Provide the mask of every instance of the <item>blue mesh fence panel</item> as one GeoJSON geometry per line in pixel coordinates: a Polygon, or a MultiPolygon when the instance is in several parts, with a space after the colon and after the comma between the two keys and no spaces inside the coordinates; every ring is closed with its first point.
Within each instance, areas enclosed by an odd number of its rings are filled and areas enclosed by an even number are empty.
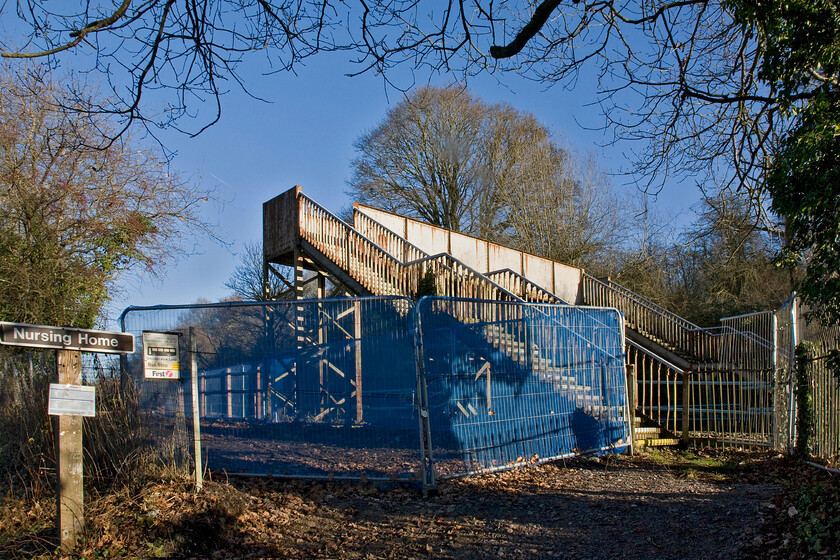
{"type": "Polygon", "coordinates": [[[578,454],[621,451],[628,441],[622,317],[616,310],[442,298],[423,298],[417,308],[405,298],[377,297],[258,303],[234,303],[128,309],[124,316],[124,329],[136,335],[138,352],[124,358],[124,376],[137,390],[143,428],[166,458],[192,463],[192,374],[196,379],[204,465],[211,469],[253,474],[379,478],[411,480],[421,478],[425,466],[433,465],[440,475],[449,476],[505,468],[578,454]],[[142,331],[180,332],[181,380],[143,379],[142,331]],[[426,444],[421,445],[417,406],[429,410],[426,444]],[[422,341],[422,375],[418,383],[416,342],[422,341]],[[191,366],[191,345],[195,346],[196,371],[191,366]]]}
{"type": "Polygon", "coordinates": [[[623,320],[617,310],[426,297],[417,304],[422,346],[422,370],[425,377],[433,462],[439,476],[447,477],[513,467],[584,453],[620,452],[630,442],[626,397],[623,320]]]}
{"type": "Polygon", "coordinates": [[[415,409],[416,369],[410,299],[382,298],[343,298],[288,302],[208,304],[177,307],[131,308],[125,312],[125,331],[135,334],[140,345],[143,331],[180,332],[181,381],[144,380],[140,351],[126,359],[128,374],[138,387],[146,421],[162,442],[174,440],[182,417],[192,418],[190,332],[196,348],[198,398],[204,463],[209,469],[253,474],[418,479],[420,464],[419,432],[415,409]]]}

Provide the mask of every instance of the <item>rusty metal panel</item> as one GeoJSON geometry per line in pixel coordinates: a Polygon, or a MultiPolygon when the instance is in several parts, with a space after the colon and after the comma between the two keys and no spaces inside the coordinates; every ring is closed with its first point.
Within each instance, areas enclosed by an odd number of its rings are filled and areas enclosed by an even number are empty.
{"type": "Polygon", "coordinates": [[[522,274],[522,253],[516,250],[494,244],[489,244],[488,251],[488,266],[490,271],[495,271],[505,269],[509,269],[519,274],[522,274]]]}
{"type": "Polygon", "coordinates": [[[452,256],[479,272],[489,272],[488,268],[487,249],[488,243],[484,241],[470,236],[454,233],[452,233],[450,238],[451,252],[452,256]]]}
{"type": "Polygon", "coordinates": [[[581,280],[583,273],[582,269],[554,262],[554,286],[552,292],[563,300],[572,304],[578,304],[582,303],[581,280]]]}
{"type": "Polygon", "coordinates": [[[264,258],[271,263],[277,261],[287,254],[292,253],[299,240],[298,207],[297,197],[301,187],[297,186],[262,204],[263,206],[263,244],[264,258]]]}
{"type": "Polygon", "coordinates": [[[447,230],[417,221],[408,219],[407,222],[407,240],[411,243],[430,255],[449,252],[449,232],[447,230]]]}
{"type": "Polygon", "coordinates": [[[553,261],[532,255],[528,254],[523,254],[523,270],[522,275],[529,279],[530,281],[546,290],[553,291],[553,261]]]}

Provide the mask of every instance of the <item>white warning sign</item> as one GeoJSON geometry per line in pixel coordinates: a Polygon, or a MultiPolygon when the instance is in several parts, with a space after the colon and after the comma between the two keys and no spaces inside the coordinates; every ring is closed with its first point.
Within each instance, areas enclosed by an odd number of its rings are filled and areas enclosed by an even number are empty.
{"type": "Polygon", "coordinates": [[[88,417],[95,417],[95,387],[67,384],[49,384],[48,407],[48,414],[60,416],[63,415],[76,415],[88,417]]]}
{"type": "Polygon", "coordinates": [[[144,378],[148,379],[154,379],[175,380],[180,379],[179,336],[175,333],[167,333],[143,331],[144,378]]]}

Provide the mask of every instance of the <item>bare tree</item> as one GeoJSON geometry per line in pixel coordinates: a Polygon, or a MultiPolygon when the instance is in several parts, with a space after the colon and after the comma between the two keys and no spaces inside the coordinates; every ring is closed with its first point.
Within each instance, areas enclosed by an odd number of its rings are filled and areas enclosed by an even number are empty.
{"type": "Polygon", "coordinates": [[[482,203],[482,191],[487,180],[483,148],[488,131],[488,119],[484,116],[492,109],[460,87],[426,87],[416,90],[388,112],[381,124],[358,139],[356,145],[358,157],[353,160],[354,174],[349,183],[349,194],[357,200],[420,219],[456,231],[470,232],[474,228],[469,209],[482,203]]]}
{"type": "Polygon", "coordinates": [[[592,153],[587,158],[574,159],[568,151],[561,151],[561,161],[552,180],[530,189],[521,183],[510,184],[500,196],[506,207],[511,243],[519,249],[574,266],[601,268],[601,262],[613,257],[627,234],[629,217],[624,204],[612,189],[609,179],[599,168],[592,153]]]}
{"type": "MultiPolygon", "coordinates": [[[[357,7],[314,0],[211,0],[204,2],[167,0],[123,1],[116,8],[85,2],[74,8],[38,2],[18,3],[17,14],[32,29],[29,37],[4,46],[4,57],[62,56],[72,49],[88,54],[94,68],[113,75],[114,103],[99,108],[125,116],[127,121],[152,118],[143,113],[140,98],[147,89],[170,89],[169,110],[155,122],[164,125],[192,112],[206,97],[214,101],[216,114],[198,130],[218,119],[221,109],[219,98],[231,82],[243,85],[237,67],[249,54],[267,57],[273,70],[294,68],[299,62],[324,50],[355,53],[358,73],[370,69],[380,72],[396,64],[426,65],[437,70],[458,70],[468,74],[489,69],[511,69],[547,82],[572,86],[581,69],[595,69],[608,126],[620,137],[646,140],[636,171],[647,177],[668,177],[677,170],[704,175],[721,185],[748,186],[761,178],[769,151],[786,122],[772,89],[758,80],[763,52],[755,24],[737,17],[731,4],[715,0],[656,0],[652,3],[546,0],[536,5],[470,0],[445,3],[434,9],[402,0],[376,0],[357,7]],[[127,77],[131,87],[122,89],[127,77]]],[[[796,102],[808,97],[809,92],[797,92],[790,97],[796,102]]]]}
{"type": "Polygon", "coordinates": [[[290,267],[282,266],[276,271],[280,274],[270,273],[268,279],[268,285],[264,286],[263,269],[264,264],[262,244],[248,241],[244,246],[240,263],[235,268],[225,286],[233,291],[234,296],[248,300],[264,301],[294,298],[294,270],[290,267]]]}
{"type": "Polygon", "coordinates": [[[104,119],[86,112],[63,109],[57,101],[62,92],[51,80],[49,73],[21,71],[4,75],[0,89],[0,271],[0,316],[3,320],[88,327],[92,326],[118,275],[133,267],[152,272],[179,252],[184,238],[209,231],[199,215],[200,206],[210,195],[168,169],[164,161],[143,146],[124,136],[104,151],[91,148],[110,132],[104,119]]]}
{"type": "Polygon", "coordinates": [[[559,148],[535,117],[506,105],[488,105],[470,95],[463,87],[452,86],[443,88],[423,87],[409,94],[404,101],[393,108],[376,128],[362,136],[357,143],[358,157],[353,161],[355,169],[347,194],[356,199],[439,226],[514,246],[526,251],[575,265],[587,265],[618,242],[623,214],[604,174],[599,171],[593,157],[578,162],[570,150],[559,148]]]}
{"type": "Polygon", "coordinates": [[[671,178],[676,172],[720,187],[743,188],[759,198],[768,160],[780,135],[791,128],[791,107],[800,106],[838,78],[829,56],[788,56],[776,36],[785,23],[816,28],[810,40],[832,37],[832,10],[820,3],[819,14],[774,13],[741,0],[661,0],[621,3],[584,0],[565,3],[557,0],[521,5],[509,1],[461,0],[430,8],[402,0],[376,0],[357,7],[318,0],[211,0],[199,3],[192,0],[123,0],[117,7],[87,2],[56,7],[44,2],[17,3],[17,13],[32,33],[4,41],[4,57],[61,57],[72,49],[89,55],[93,67],[113,77],[113,103],[99,108],[125,116],[127,121],[151,119],[142,112],[140,98],[147,89],[172,90],[167,113],[158,117],[155,124],[167,124],[191,113],[206,97],[214,101],[213,123],[222,111],[219,97],[232,82],[244,87],[237,66],[250,54],[268,58],[272,71],[294,68],[300,61],[323,51],[346,51],[356,56],[357,71],[384,71],[396,64],[425,65],[437,70],[457,70],[468,74],[492,69],[513,70],[546,82],[573,86],[582,70],[595,71],[607,127],[619,138],[642,140],[634,176],[652,182],[671,178]],[[774,62],[787,73],[771,72],[774,62]]]}
{"type": "MultiPolygon", "coordinates": [[[[60,57],[72,48],[87,53],[95,68],[110,75],[114,88],[113,102],[97,108],[123,116],[125,125],[136,119],[153,122],[142,110],[140,98],[147,89],[168,89],[175,93],[165,114],[154,124],[173,124],[207,96],[215,101],[214,122],[221,112],[219,98],[229,81],[243,85],[236,68],[250,53],[268,57],[272,69],[293,69],[298,62],[323,51],[346,51],[354,56],[358,71],[384,72],[398,63],[465,74],[508,69],[549,84],[573,87],[582,74],[595,76],[605,127],[615,138],[637,141],[631,178],[653,192],[675,177],[704,186],[711,197],[725,191],[746,193],[764,226],[782,229],[778,219],[768,212],[766,178],[784,140],[796,136],[802,116],[823,94],[836,100],[840,83],[840,8],[834,0],[792,0],[784,3],[747,0],[662,0],[619,2],[596,0],[548,0],[521,4],[508,0],[460,0],[433,5],[405,0],[376,0],[356,6],[316,0],[148,0],[142,3],[125,0],[116,7],[84,2],[74,9],[39,1],[17,2],[17,13],[31,31],[24,39],[4,44],[4,57],[60,57]]],[[[804,237],[794,250],[823,254],[815,243],[804,237]]],[[[819,260],[809,259],[809,266],[822,266],[819,260]]]]}
{"type": "Polygon", "coordinates": [[[788,298],[802,273],[801,269],[784,270],[775,265],[774,258],[783,242],[777,233],[756,228],[755,210],[743,194],[723,194],[713,198],[709,197],[699,201],[696,220],[669,239],[662,228],[653,228],[645,241],[614,258],[613,271],[615,280],[696,324],[704,326],[717,326],[720,318],[745,313],[776,309],[788,298]]]}
{"type": "Polygon", "coordinates": [[[727,194],[703,200],[696,223],[684,232],[683,243],[670,253],[669,259],[673,264],[672,284],[676,291],[681,292],[684,300],[682,308],[685,316],[702,325],[715,325],[720,317],[778,308],[791,294],[798,272],[781,270],[773,264],[774,255],[778,253],[783,241],[778,235],[755,228],[755,211],[743,197],[727,194]]]}

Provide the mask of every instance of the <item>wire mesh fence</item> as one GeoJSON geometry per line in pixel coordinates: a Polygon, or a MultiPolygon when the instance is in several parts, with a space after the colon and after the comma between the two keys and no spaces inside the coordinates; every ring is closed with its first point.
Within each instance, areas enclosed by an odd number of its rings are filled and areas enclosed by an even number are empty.
{"type": "Polygon", "coordinates": [[[413,304],[405,298],[341,298],[312,301],[201,305],[127,310],[124,316],[125,330],[139,336],[143,331],[180,332],[180,355],[190,357],[195,367],[182,368],[181,380],[143,379],[142,351],[126,359],[127,374],[139,387],[141,406],[150,412],[148,419],[164,440],[183,441],[191,437],[191,424],[180,419],[192,417],[192,375],[196,375],[197,398],[203,463],[210,468],[234,473],[402,479],[419,479],[420,458],[418,428],[415,411],[416,376],[410,313],[413,304]]]}
{"type": "Polygon", "coordinates": [[[419,313],[411,301],[397,296],[280,302],[212,304],[172,307],[130,308],[124,313],[123,326],[141,344],[143,331],[177,333],[182,364],[180,380],[144,378],[142,350],[124,358],[124,378],[136,386],[145,428],[156,435],[161,448],[191,454],[193,436],[200,436],[203,463],[211,469],[237,473],[337,478],[341,477],[421,481],[433,484],[437,474],[448,476],[516,466],[586,452],[620,451],[628,442],[621,315],[617,311],[445,298],[422,298],[419,313]],[[193,412],[200,418],[198,435],[192,432],[193,412]],[[418,369],[417,342],[425,349],[418,369]]]}
{"type": "MultiPolygon", "coordinates": [[[[49,384],[57,382],[56,355],[55,350],[27,349],[0,347],[0,470],[0,478],[10,477],[15,481],[53,483],[55,474],[55,421],[47,414],[48,406],[49,384]]],[[[152,440],[139,422],[140,410],[131,386],[121,387],[119,359],[113,355],[83,353],[81,363],[83,384],[96,388],[96,416],[83,419],[84,469],[88,480],[99,487],[128,482],[135,473],[128,465],[135,466],[141,453],[152,440]]]]}
{"type": "Polygon", "coordinates": [[[443,477],[473,474],[585,453],[619,452],[630,443],[625,379],[623,317],[615,310],[554,305],[537,305],[448,298],[423,298],[417,305],[425,402],[427,406],[432,460],[436,473],[443,477]]]}
{"type": "Polygon", "coordinates": [[[834,349],[832,345],[822,343],[816,345],[817,356],[809,368],[813,414],[813,435],[811,443],[811,453],[816,456],[836,463],[840,457],[840,379],[837,375],[829,366],[828,350],[834,349]]]}

